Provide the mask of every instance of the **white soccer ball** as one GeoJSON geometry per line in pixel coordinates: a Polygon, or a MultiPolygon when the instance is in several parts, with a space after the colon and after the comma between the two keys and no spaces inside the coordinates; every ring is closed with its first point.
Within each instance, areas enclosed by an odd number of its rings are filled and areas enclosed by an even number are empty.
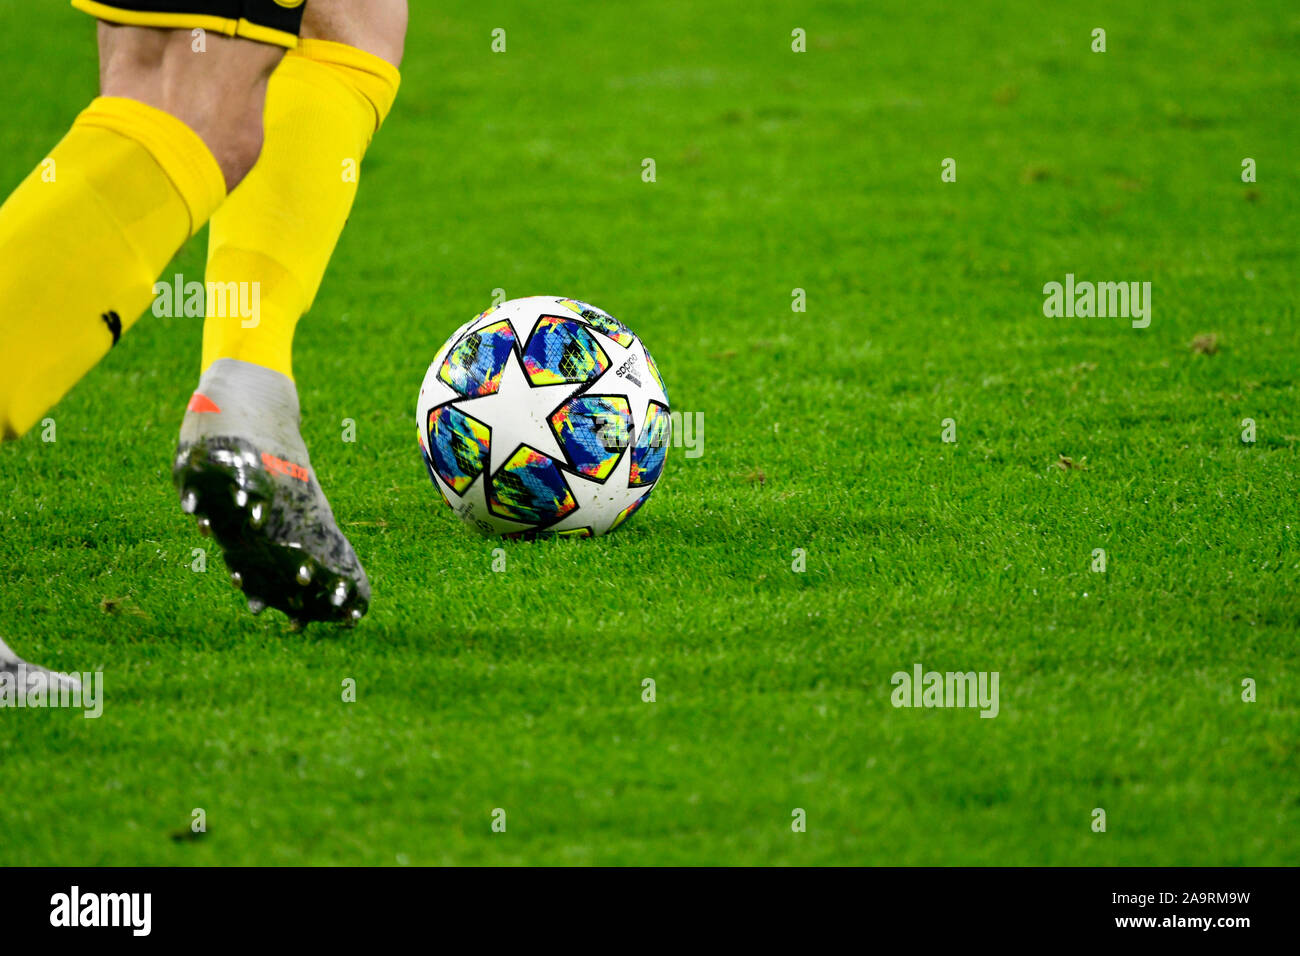
{"type": "Polygon", "coordinates": [[[580,300],[538,296],[509,300],[482,313],[456,331],[437,354],[422,383],[417,408],[420,447],[431,478],[453,511],[484,534],[527,537],[551,535],[599,536],[618,527],[642,506],[661,477],[671,433],[670,407],[660,372],[639,338],[613,316],[580,300]]]}

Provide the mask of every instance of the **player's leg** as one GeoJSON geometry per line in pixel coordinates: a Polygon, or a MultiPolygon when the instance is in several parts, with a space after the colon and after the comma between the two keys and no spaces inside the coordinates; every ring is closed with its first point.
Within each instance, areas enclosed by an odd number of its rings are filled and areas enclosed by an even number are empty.
{"type": "MultiPolygon", "coordinates": [[[[102,93],[79,115],[67,135],[0,207],[0,438],[15,438],[29,429],[114,345],[152,300],[152,284],[182,243],[200,228],[256,158],[259,136],[257,128],[267,79],[283,50],[268,43],[210,33],[199,55],[189,31],[103,23],[99,27],[102,93]]],[[[107,4],[78,0],[104,17],[136,15],[118,10],[133,3],[107,4]]]]}
{"type": "Polygon", "coordinates": [[[299,405],[290,361],[295,325],[312,304],[355,198],[362,158],[395,99],[407,19],[406,0],[311,0],[304,15],[301,46],[287,55],[268,84],[262,154],[253,170],[211,221],[206,281],[227,288],[257,290],[259,313],[253,321],[240,314],[209,314],[205,323],[201,378],[183,422],[173,474],[184,509],[199,516],[201,530],[215,535],[238,586],[255,612],[270,604],[298,620],[356,621],[369,607],[369,582],[349,542],[338,528],[299,433],[299,405]]]}
{"type": "Polygon", "coordinates": [[[201,54],[194,49],[196,40],[189,31],[128,26],[102,22],[98,24],[101,96],[126,98],[165,112],[178,119],[201,138],[219,165],[227,191],[234,188],[252,167],[260,151],[262,136],[262,114],[267,82],[286,51],[281,47],[224,35],[203,36],[201,54]]]}
{"type": "Polygon", "coordinates": [[[312,0],[304,15],[301,46],[288,54],[274,75],[266,106],[264,151],[255,171],[211,222],[207,279],[245,280],[251,275],[261,280],[261,317],[254,327],[240,316],[209,316],[204,329],[203,369],[222,357],[254,362],[291,376],[291,344],[296,321],[310,307],[356,195],[362,157],[396,97],[407,16],[407,0],[312,0]]]}

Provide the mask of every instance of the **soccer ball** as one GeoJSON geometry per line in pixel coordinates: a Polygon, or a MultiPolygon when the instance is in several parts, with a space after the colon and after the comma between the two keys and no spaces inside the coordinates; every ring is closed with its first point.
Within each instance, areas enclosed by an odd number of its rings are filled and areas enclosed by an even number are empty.
{"type": "Polygon", "coordinates": [[[518,537],[601,535],[620,526],[643,505],[661,477],[671,433],[670,409],[662,378],[648,351],[626,325],[585,301],[541,296],[509,300],[485,311],[456,331],[437,354],[422,383],[417,408],[420,446],[431,479],[455,513],[482,533],[518,537]]]}

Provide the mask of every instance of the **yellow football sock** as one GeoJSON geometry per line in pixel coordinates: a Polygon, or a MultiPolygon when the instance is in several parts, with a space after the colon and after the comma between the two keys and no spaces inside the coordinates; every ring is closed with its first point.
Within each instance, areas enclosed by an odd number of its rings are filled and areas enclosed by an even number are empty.
{"type": "Polygon", "coordinates": [[[16,438],[25,432],[101,359],[151,302],[153,283],[183,242],[199,229],[225,197],[224,180],[218,164],[200,137],[181,121],[157,109],[126,98],[98,97],[79,115],[67,135],[0,207],[0,438],[16,438]]]}
{"type": "Polygon", "coordinates": [[[299,49],[288,53],[271,77],[266,97],[263,148],[254,167],[211,221],[206,277],[208,284],[248,283],[245,301],[257,301],[259,314],[251,319],[228,309],[223,317],[210,308],[204,327],[202,367],[205,371],[216,359],[231,358],[258,364],[292,377],[291,350],[295,325],[312,304],[355,197],[359,167],[366,148],[391,108],[400,80],[398,70],[384,60],[344,44],[304,38],[299,49]]]}

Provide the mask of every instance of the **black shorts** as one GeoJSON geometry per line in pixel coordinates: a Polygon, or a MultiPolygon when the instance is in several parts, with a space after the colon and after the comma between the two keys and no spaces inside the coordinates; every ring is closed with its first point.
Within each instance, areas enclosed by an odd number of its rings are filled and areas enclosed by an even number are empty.
{"type": "Polygon", "coordinates": [[[306,0],[71,0],[74,7],[107,22],[124,25],[191,30],[197,28],[289,48],[297,46],[300,26],[306,0]]]}

